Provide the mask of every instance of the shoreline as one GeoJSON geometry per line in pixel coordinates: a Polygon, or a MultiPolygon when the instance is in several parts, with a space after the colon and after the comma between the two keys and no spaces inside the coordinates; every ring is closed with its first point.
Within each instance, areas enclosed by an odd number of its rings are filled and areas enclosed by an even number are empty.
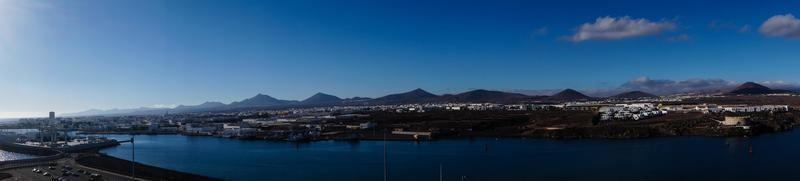
{"type": "MultiPolygon", "coordinates": [[[[222,179],[185,172],[145,164],[138,162],[133,162],[135,170],[136,178],[151,180],[182,180],[205,181],[217,181],[222,179]]],[[[122,175],[131,175],[131,170],[132,162],[127,160],[111,156],[97,152],[92,153],[85,153],[74,160],[75,162],[85,166],[94,168],[122,175]]]]}
{"type": "MultiPolygon", "coordinates": [[[[12,171],[21,169],[26,170],[32,167],[41,167],[60,162],[74,163],[91,169],[100,170],[111,173],[111,175],[122,176],[131,175],[131,161],[126,160],[107,155],[99,152],[103,147],[82,150],[70,153],[61,152],[55,149],[33,147],[3,142],[3,149],[1,150],[34,156],[34,158],[13,160],[0,161],[0,174],[7,174],[12,171]],[[43,154],[43,152],[52,153],[57,154],[43,154]]],[[[186,180],[209,181],[216,181],[221,179],[185,172],[134,162],[135,166],[136,179],[155,180],[186,180]]],[[[29,178],[22,176],[16,176],[28,179],[39,179],[37,178],[29,178]]]]}
{"type": "MultiPolygon", "coordinates": [[[[124,176],[130,175],[131,161],[116,157],[100,152],[101,149],[93,149],[91,150],[85,150],[79,153],[72,153],[67,159],[72,160],[76,163],[86,167],[92,168],[124,176]]],[[[221,180],[217,178],[164,168],[147,164],[136,162],[136,177],[149,180],[221,180]]],[[[559,139],[523,136],[477,136],[473,137],[461,136],[442,137],[438,139],[424,141],[434,141],[481,139],[533,139],[559,141],[569,141],[580,140],[584,141],[595,140],[615,140],[619,141],[626,140],[642,140],[650,138],[678,138],[683,137],[685,138],[692,137],[725,138],[732,137],[741,137],[739,136],[720,136],[686,135],[671,135],[667,136],[656,136],[628,138],[599,138],[559,139]]],[[[768,135],[780,133],[785,133],[795,131],[796,127],[779,131],[757,134],[753,136],[764,135],[768,135]]],[[[347,142],[352,140],[318,140],[321,141],[347,142]]],[[[278,141],[274,142],[292,143],[297,144],[296,142],[278,141]]],[[[405,140],[386,140],[389,141],[407,141],[405,140]]],[[[382,141],[380,140],[363,140],[366,141],[382,141]]],[[[253,141],[247,140],[233,139],[241,141],[253,141]]],[[[229,139],[227,138],[219,138],[222,139],[229,139]]]]}
{"type": "MultiPolygon", "coordinates": [[[[674,134],[670,135],[666,134],[656,134],[638,135],[618,137],[608,136],[575,136],[571,137],[559,136],[555,136],[546,134],[524,135],[506,135],[502,134],[494,135],[452,135],[440,136],[433,139],[394,138],[386,138],[388,139],[376,138],[344,139],[314,139],[306,141],[292,141],[269,139],[251,139],[229,138],[216,136],[196,135],[190,135],[174,133],[172,134],[134,134],[119,132],[113,134],[103,133],[85,133],[91,135],[144,135],[148,136],[169,135],[192,137],[207,137],[240,141],[250,141],[257,142],[261,141],[281,143],[308,143],[328,141],[341,142],[376,141],[389,141],[396,142],[400,141],[419,142],[433,142],[443,140],[485,139],[495,139],[499,138],[510,139],[534,139],[558,141],[561,140],[641,140],[646,139],[669,138],[694,137],[717,138],[755,137],[766,135],[790,132],[800,129],[799,126],[793,126],[779,130],[759,131],[742,131],[741,128],[735,127],[712,129],[720,132],[715,133],[732,133],[730,134],[674,134]]],[[[554,133],[560,131],[575,131],[575,129],[585,129],[585,127],[567,128],[549,132],[554,133]]],[[[628,130],[643,129],[652,129],[644,127],[633,127],[628,130]]],[[[604,130],[604,128],[588,128],[595,129],[604,130]]]]}

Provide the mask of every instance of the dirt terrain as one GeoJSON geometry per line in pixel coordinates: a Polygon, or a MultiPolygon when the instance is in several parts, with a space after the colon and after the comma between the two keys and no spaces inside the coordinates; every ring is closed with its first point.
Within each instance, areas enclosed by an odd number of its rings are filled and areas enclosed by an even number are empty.
{"type": "Polygon", "coordinates": [[[636,121],[632,120],[622,121],[598,121],[598,113],[589,111],[430,111],[432,112],[417,113],[370,112],[371,117],[358,119],[338,120],[345,122],[374,121],[379,123],[381,130],[391,130],[400,128],[406,130],[436,132],[439,138],[480,137],[533,137],[557,139],[575,139],[590,138],[613,139],[640,138],[664,136],[741,136],[789,130],[800,123],[800,112],[794,111],[779,113],[749,113],[751,120],[750,130],[741,127],[721,126],[717,121],[725,119],[723,114],[684,113],[672,113],[662,116],[636,121]]]}

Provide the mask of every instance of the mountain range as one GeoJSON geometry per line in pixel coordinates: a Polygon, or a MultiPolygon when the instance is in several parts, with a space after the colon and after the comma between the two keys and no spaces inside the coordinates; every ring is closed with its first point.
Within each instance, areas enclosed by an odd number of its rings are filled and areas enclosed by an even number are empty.
{"type": "MultiPolygon", "coordinates": [[[[283,100],[259,93],[253,97],[227,104],[219,102],[208,102],[191,106],[181,105],[174,108],[149,108],[145,107],[130,109],[120,109],[100,110],[96,109],[75,113],[63,114],[67,116],[116,115],[155,114],[212,111],[232,111],[246,109],[253,109],[320,106],[343,105],[378,105],[424,103],[506,103],[529,102],[555,102],[597,100],[601,98],[591,97],[572,89],[566,89],[549,96],[534,96],[516,93],[479,89],[456,94],[437,95],[418,88],[407,92],[388,95],[372,99],[363,97],[356,97],[343,99],[336,96],[323,93],[317,93],[301,101],[291,100],[283,100]]],[[[748,82],[725,94],[732,95],[739,95],[744,94],[748,95],[761,94],[787,93],[792,91],[773,89],[752,82],[748,82]]],[[[642,91],[630,91],[607,97],[613,99],[634,99],[659,97],[642,91]]]]}
{"type": "Polygon", "coordinates": [[[648,93],[641,91],[632,91],[628,92],[624,92],[613,96],[611,96],[608,98],[615,99],[632,99],[651,98],[657,98],[658,96],[648,93]]]}

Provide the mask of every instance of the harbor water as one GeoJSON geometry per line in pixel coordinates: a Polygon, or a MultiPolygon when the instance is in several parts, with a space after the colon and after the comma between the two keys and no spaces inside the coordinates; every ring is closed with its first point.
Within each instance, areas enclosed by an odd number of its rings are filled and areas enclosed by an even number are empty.
{"type": "MultiPolygon", "coordinates": [[[[676,137],[622,140],[560,140],[492,138],[440,140],[428,142],[396,141],[371,141],[349,142],[325,141],[300,144],[268,141],[248,141],[211,137],[196,137],[176,135],[136,135],[136,162],[229,180],[382,180],[384,173],[384,144],[386,144],[386,162],[389,180],[439,180],[440,172],[445,180],[544,180],[776,180],[785,180],[798,177],[796,170],[800,169],[800,131],[762,135],[752,138],[676,137]]],[[[122,159],[131,159],[131,145],[128,143],[106,149],[100,151],[122,159]]],[[[123,140],[130,139],[129,135],[105,135],[113,138],[123,140]]]]}

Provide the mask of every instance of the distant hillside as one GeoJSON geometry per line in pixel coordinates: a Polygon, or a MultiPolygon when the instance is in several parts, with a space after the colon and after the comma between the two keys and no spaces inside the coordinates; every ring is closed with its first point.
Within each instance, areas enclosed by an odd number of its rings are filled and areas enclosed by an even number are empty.
{"type": "Polygon", "coordinates": [[[205,102],[199,105],[193,105],[195,106],[187,105],[180,105],[174,108],[175,109],[184,109],[203,108],[209,108],[226,106],[226,104],[219,102],[214,102],[208,101],[210,102],[205,102]]]}
{"type": "MultiPolygon", "coordinates": [[[[408,92],[388,95],[374,99],[363,97],[356,97],[343,99],[336,96],[323,93],[313,95],[302,101],[278,99],[264,94],[258,94],[253,97],[227,104],[219,102],[207,102],[197,105],[181,105],[174,108],[150,108],[146,107],[127,109],[114,109],[104,110],[94,109],[81,112],[61,114],[65,116],[121,115],[157,115],[167,113],[204,112],[211,111],[234,111],[258,109],[268,109],[294,107],[329,106],[334,105],[379,105],[446,102],[457,103],[477,103],[481,102],[494,103],[543,102],[578,101],[595,99],[573,89],[566,89],[549,96],[529,96],[524,94],[485,90],[480,89],[456,94],[436,95],[421,89],[416,89],[408,92]]],[[[751,82],[747,82],[737,87],[731,91],[723,91],[718,93],[726,92],[730,95],[742,95],[784,93],[791,93],[791,91],[771,88],[751,82]]],[[[614,95],[608,98],[621,99],[636,99],[658,96],[642,91],[631,91],[614,95]]],[[[618,89],[617,93],[625,89],[618,89]]],[[[548,92],[556,92],[549,89],[548,92]]],[[[725,90],[732,90],[727,87],[725,90]]]]}
{"type": "Polygon", "coordinates": [[[742,95],[753,95],[764,94],[785,93],[791,93],[791,91],[785,90],[772,89],[768,87],[752,82],[747,82],[739,86],[732,91],[729,92],[729,94],[742,95]]]}
{"type": "Polygon", "coordinates": [[[208,101],[210,102],[205,102],[201,104],[197,105],[182,105],[178,106],[171,110],[168,111],[172,113],[191,112],[211,111],[213,110],[224,109],[227,105],[223,103],[219,102],[214,102],[208,101]]]}
{"type": "Polygon", "coordinates": [[[547,98],[547,100],[556,101],[570,101],[583,100],[587,100],[592,99],[592,98],[572,89],[566,89],[562,91],[551,96],[547,98]]]}
{"type": "Polygon", "coordinates": [[[658,96],[648,93],[640,91],[629,91],[631,92],[627,92],[621,93],[610,97],[608,98],[617,99],[633,99],[652,98],[657,98],[658,96]]]}
{"type": "Polygon", "coordinates": [[[283,100],[277,99],[267,95],[259,94],[255,96],[247,99],[229,104],[228,107],[233,108],[259,107],[285,106],[297,103],[298,101],[283,100]]]}
{"type": "Polygon", "coordinates": [[[502,103],[506,103],[525,100],[530,97],[523,94],[502,92],[498,91],[492,91],[479,89],[454,95],[447,95],[443,96],[438,100],[441,102],[483,102],[502,103]]]}
{"type": "Polygon", "coordinates": [[[430,101],[436,101],[434,100],[440,96],[433,94],[421,89],[416,89],[411,91],[403,93],[389,95],[374,99],[370,100],[370,104],[399,104],[418,103],[430,101]]]}
{"type": "Polygon", "coordinates": [[[66,113],[59,115],[62,116],[70,117],[81,116],[101,116],[99,115],[107,116],[130,115],[141,115],[158,114],[162,114],[166,112],[172,110],[168,108],[159,108],[139,107],[141,108],[118,109],[107,109],[109,110],[92,109],[85,111],[73,113],[66,113]]]}
{"type": "Polygon", "coordinates": [[[318,93],[300,102],[301,105],[315,105],[332,104],[336,104],[340,103],[344,100],[340,98],[339,97],[327,94],[322,93],[318,93]]]}
{"type": "Polygon", "coordinates": [[[371,98],[365,97],[353,97],[351,98],[347,98],[342,100],[343,105],[344,104],[353,105],[368,104],[370,100],[372,100],[371,98]]]}

